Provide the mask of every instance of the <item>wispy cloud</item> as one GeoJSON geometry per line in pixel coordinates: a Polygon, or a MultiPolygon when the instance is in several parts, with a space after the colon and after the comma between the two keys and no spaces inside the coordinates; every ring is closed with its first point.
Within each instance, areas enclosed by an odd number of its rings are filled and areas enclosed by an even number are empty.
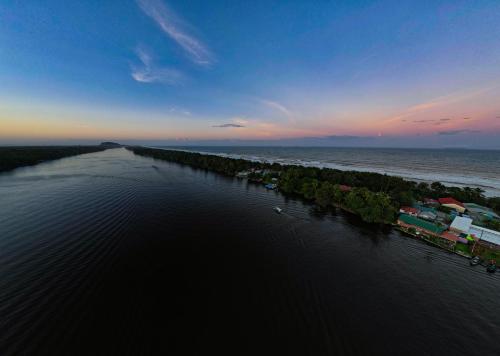
{"type": "Polygon", "coordinates": [[[211,127],[220,128],[241,128],[245,127],[244,125],[231,123],[225,123],[227,124],[214,125],[211,127]]]}
{"type": "Polygon", "coordinates": [[[467,134],[480,133],[480,131],[479,130],[463,129],[461,130],[456,130],[440,131],[439,130],[438,135],[450,135],[467,134]]]}
{"type": "Polygon", "coordinates": [[[260,102],[268,107],[278,111],[285,115],[288,119],[293,120],[294,114],[293,112],[283,105],[278,102],[264,99],[259,99],[260,102]]]}
{"type": "Polygon", "coordinates": [[[189,26],[176,13],[160,0],[136,0],[139,6],[143,12],[154,20],[164,33],[177,43],[186,53],[190,60],[199,65],[204,66],[211,66],[215,61],[214,56],[204,43],[193,35],[189,33],[189,26]]]}
{"type": "Polygon", "coordinates": [[[141,64],[140,65],[132,64],[131,67],[131,75],[134,80],[143,83],[160,83],[174,85],[181,83],[184,79],[184,75],[179,71],[175,69],[163,67],[159,67],[154,64],[151,54],[141,48],[137,48],[135,52],[141,64]]]}
{"type": "Polygon", "coordinates": [[[181,114],[185,116],[190,116],[193,114],[188,110],[184,109],[175,107],[173,107],[168,110],[170,111],[168,112],[181,114]]]}
{"type": "MultiPolygon", "coordinates": [[[[408,108],[400,114],[389,118],[380,123],[382,124],[391,124],[398,121],[406,122],[405,118],[406,119],[423,113],[432,109],[433,109],[468,100],[488,92],[492,90],[497,88],[499,86],[494,86],[466,92],[458,92],[443,96],[438,97],[427,102],[422,103],[412,106],[408,108]]],[[[465,121],[469,118],[464,118],[465,121]]]]}

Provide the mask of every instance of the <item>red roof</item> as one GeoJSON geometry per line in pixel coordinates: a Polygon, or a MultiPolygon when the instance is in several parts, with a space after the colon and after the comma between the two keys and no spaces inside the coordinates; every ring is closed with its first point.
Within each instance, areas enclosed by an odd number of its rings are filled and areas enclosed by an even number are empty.
{"type": "Polygon", "coordinates": [[[339,187],[341,191],[346,192],[350,191],[353,189],[350,186],[346,185],[340,185],[339,187]]]}
{"type": "Polygon", "coordinates": [[[446,231],[441,234],[442,239],[443,238],[451,241],[455,241],[455,242],[459,240],[459,237],[456,235],[447,231],[446,231]]]}
{"type": "Polygon", "coordinates": [[[405,206],[404,206],[400,208],[400,212],[401,211],[413,214],[418,214],[420,211],[416,208],[405,206]]]}
{"type": "Polygon", "coordinates": [[[450,197],[445,197],[447,198],[439,198],[439,202],[441,205],[448,204],[453,204],[463,207],[465,206],[460,202],[455,199],[450,197]]]}

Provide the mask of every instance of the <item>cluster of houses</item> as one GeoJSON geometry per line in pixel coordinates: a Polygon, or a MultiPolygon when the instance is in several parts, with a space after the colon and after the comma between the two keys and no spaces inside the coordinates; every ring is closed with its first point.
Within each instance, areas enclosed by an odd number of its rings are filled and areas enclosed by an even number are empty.
{"type": "Polygon", "coordinates": [[[238,172],[236,175],[237,178],[248,179],[252,181],[261,183],[265,183],[266,189],[273,190],[277,189],[278,185],[278,176],[282,173],[278,171],[274,171],[266,169],[262,170],[256,169],[249,169],[251,170],[238,172]],[[266,182],[264,180],[265,176],[269,178],[266,182]]]}
{"type": "Polygon", "coordinates": [[[400,214],[398,218],[398,225],[408,230],[414,230],[417,235],[426,235],[435,238],[440,239],[449,246],[453,246],[457,243],[478,243],[493,249],[500,249],[500,232],[485,228],[482,225],[489,220],[500,220],[500,216],[490,209],[480,205],[472,203],[463,203],[451,197],[437,199],[426,199],[411,206],[404,206],[400,208],[400,214]]]}

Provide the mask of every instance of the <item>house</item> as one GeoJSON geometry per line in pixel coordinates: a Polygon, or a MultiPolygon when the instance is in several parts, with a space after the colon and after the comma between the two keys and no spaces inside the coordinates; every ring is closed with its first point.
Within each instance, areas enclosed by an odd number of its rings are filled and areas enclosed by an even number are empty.
{"type": "Polygon", "coordinates": [[[348,192],[352,190],[352,187],[351,187],[347,185],[339,185],[339,189],[343,192],[348,192]]]}
{"type": "Polygon", "coordinates": [[[420,212],[420,210],[416,208],[413,207],[403,206],[399,209],[400,213],[411,215],[417,217],[420,212]]]}
{"type": "Polygon", "coordinates": [[[439,198],[439,203],[443,206],[453,209],[460,213],[464,213],[466,209],[464,205],[462,203],[455,199],[450,197],[445,197],[447,198],[439,198]]]}
{"type": "Polygon", "coordinates": [[[240,171],[242,172],[238,172],[236,176],[238,178],[247,178],[249,174],[249,172],[247,171],[240,171]]]}
{"type": "Polygon", "coordinates": [[[493,211],[492,209],[473,203],[464,203],[465,208],[466,208],[468,213],[476,220],[483,221],[487,220],[500,219],[500,216],[493,211]]]}
{"type": "Polygon", "coordinates": [[[437,212],[437,209],[433,207],[431,207],[416,203],[417,204],[413,204],[412,207],[416,208],[422,212],[425,211],[427,211],[435,213],[437,212]]]}
{"type": "Polygon", "coordinates": [[[446,229],[442,227],[432,223],[407,214],[401,214],[398,218],[398,223],[399,225],[408,229],[413,228],[418,232],[439,237],[441,237],[441,235],[446,229]]]}
{"type": "Polygon", "coordinates": [[[471,227],[472,223],[472,219],[466,217],[456,216],[451,225],[450,226],[450,231],[456,232],[462,234],[467,234],[469,231],[471,227]]]}

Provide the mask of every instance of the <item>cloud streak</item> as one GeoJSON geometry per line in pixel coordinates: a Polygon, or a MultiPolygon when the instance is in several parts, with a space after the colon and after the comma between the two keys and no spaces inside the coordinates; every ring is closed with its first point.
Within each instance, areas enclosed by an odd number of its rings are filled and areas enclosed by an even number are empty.
{"type": "Polygon", "coordinates": [[[138,48],[135,52],[142,65],[131,65],[131,75],[134,80],[143,83],[159,83],[171,85],[175,85],[181,83],[184,79],[184,75],[179,71],[175,69],[163,67],[158,67],[154,65],[152,55],[143,49],[138,48]]]}
{"type": "Polygon", "coordinates": [[[231,123],[227,123],[225,124],[218,125],[214,125],[211,127],[220,128],[241,128],[245,127],[244,125],[231,123]]]}
{"type": "Polygon", "coordinates": [[[293,122],[294,120],[294,113],[286,107],[278,102],[264,99],[259,99],[260,102],[268,107],[281,113],[285,115],[289,120],[293,122]]]}
{"type": "Polygon", "coordinates": [[[480,131],[479,130],[463,129],[461,130],[456,130],[442,131],[438,132],[438,135],[454,135],[465,134],[480,133],[480,131]]]}
{"type": "Polygon", "coordinates": [[[187,30],[189,26],[176,15],[174,11],[170,9],[167,5],[160,0],[136,0],[139,6],[144,13],[155,21],[160,28],[168,37],[174,41],[183,49],[190,60],[196,64],[202,66],[210,66],[216,61],[212,53],[202,41],[198,39],[187,30]]]}

